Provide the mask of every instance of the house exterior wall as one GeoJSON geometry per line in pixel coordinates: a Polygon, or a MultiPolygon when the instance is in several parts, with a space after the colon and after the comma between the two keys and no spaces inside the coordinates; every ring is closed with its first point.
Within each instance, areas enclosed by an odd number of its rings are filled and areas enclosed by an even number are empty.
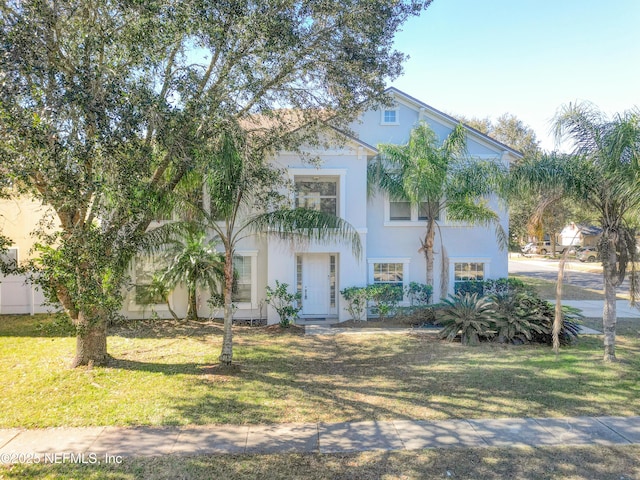
{"type": "MultiPolygon", "coordinates": [[[[276,311],[264,303],[266,286],[274,287],[276,281],[289,284],[289,291],[313,294],[315,284],[333,282],[320,293],[325,296],[333,287],[332,300],[323,307],[323,314],[308,307],[313,301],[303,299],[303,307],[313,311],[309,317],[329,317],[341,321],[350,319],[339,291],[347,287],[364,286],[374,281],[374,269],[384,265],[392,265],[396,272],[401,269],[403,284],[426,282],[425,260],[420,248],[425,231],[425,221],[390,221],[388,200],[381,194],[367,198],[367,163],[377,152],[375,147],[382,143],[406,144],[411,130],[421,120],[425,120],[442,140],[452,131],[456,124],[453,119],[400,92],[394,91],[396,102],[389,117],[396,121],[385,122],[385,108],[374,108],[362,114],[361,121],[350,125],[355,138],[342,141],[343,145],[321,150],[308,148],[308,154],[318,157],[319,163],[310,163],[294,152],[279,152],[271,161],[285,170],[292,181],[297,177],[314,178],[330,177],[338,183],[338,214],[354,226],[360,236],[362,248],[360,256],[354,256],[350,245],[333,242],[288,242],[264,236],[256,236],[243,239],[236,248],[236,254],[251,259],[252,288],[251,301],[238,305],[234,317],[240,319],[268,318],[268,323],[278,323],[276,311]]],[[[434,290],[437,295],[444,280],[446,288],[442,296],[454,292],[456,264],[482,268],[484,278],[507,277],[507,251],[500,249],[493,229],[461,224],[447,220],[445,212],[436,235],[434,271],[434,290]],[[449,260],[442,269],[442,260],[444,250],[449,260]]],[[[509,164],[518,154],[476,132],[468,130],[467,150],[472,157],[509,164]]],[[[131,288],[127,291],[122,313],[129,318],[171,317],[165,305],[140,306],[135,304],[135,291],[131,288]]],[[[187,295],[184,288],[178,288],[170,296],[171,306],[179,316],[185,316],[187,308],[187,295]]],[[[220,317],[223,312],[210,308],[208,292],[200,291],[198,295],[199,314],[204,317],[220,317]]],[[[491,198],[492,207],[499,208],[502,228],[508,233],[507,210],[491,198]]]]}
{"type": "MultiPolygon", "coordinates": [[[[292,181],[297,177],[330,177],[339,179],[338,198],[338,209],[340,216],[349,222],[359,232],[362,249],[359,257],[354,254],[350,245],[333,242],[303,242],[293,243],[272,238],[268,240],[267,259],[267,285],[274,287],[277,280],[290,286],[289,290],[293,293],[297,290],[297,257],[309,254],[322,254],[335,257],[337,272],[336,287],[336,308],[328,310],[326,316],[343,321],[349,319],[344,303],[340,301],[339,290],[349,286],[363,286],[367,285],[366,270],[367,246],[367,227],[366,206],[367,198],[366,177],[367,155],[362,147],[354,146],[345,147],[318,153],[321,162],[319,167],[304,162],[299,155],[289,152],[282,153],[273,161],[279,166],[287,169],[289,177],[292,181]]],[[[268,323],[275,323],[279,320],[275,311],[269,306],[268,315],[268,323]]],[[[305,284],[302,289],[304,305],[305,284]]],[[[305,316],[304,306],[300,315],[305,316]]]]}
{"type": "Polygon", "coordinates": [[[37,240],[32,233],[43,219],[45,219],[49,209],[40,203],[26,196],[15,197],[17,198],[5,199],[0,199],[0,233],[12,240],[11,248],[16,248],[18,251],[18,261],[22,262],[32,257],[31,251],[37,240]]]}

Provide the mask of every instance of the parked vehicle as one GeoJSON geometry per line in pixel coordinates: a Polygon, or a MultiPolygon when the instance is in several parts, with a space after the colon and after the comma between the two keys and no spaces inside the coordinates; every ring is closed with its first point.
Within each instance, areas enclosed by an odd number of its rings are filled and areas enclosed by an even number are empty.
{"type": "Polygon", "coordinates": [[[593,246],[586,246],[588,247],[583,247],[578,250],[576,255],[578,260],[582,262],[587,262],[591,263],[596,261],[600,259],[600,255],[597,247],[593,246]]]}
{"type": "MultiPolygon", "coordinates": [[[[552,249],[551,242],[547,241],[542,242],[530,242],[523,246],[521,250],[524,255],[533,254],[547,255],[552,249]]],[[[556,243],[555,248],[556,254],[560,254],[564,253],[565,249],[570,247],[557,244],[556,243]]]]}

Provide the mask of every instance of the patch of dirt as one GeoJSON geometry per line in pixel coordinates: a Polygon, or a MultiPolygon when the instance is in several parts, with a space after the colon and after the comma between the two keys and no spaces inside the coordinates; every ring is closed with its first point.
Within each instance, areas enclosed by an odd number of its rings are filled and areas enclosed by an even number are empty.
{"type": "Polygon", "coordinates": [[[278,324],[261,327],[257,327],[257,330],[265,332],[274,335],[288,335],[299,336],[304,335],[304,327],[296,325],[291,325],[288,327],[282,327],[278,324]]]}
{"type": "Polygon", "coordinates": [[[201,366],[199,369],[203,377],[207,380],[213,383],[221,383],[231,381],[235,375],[239,374],[242,370],[240,364],[233,364],[229,365],[224,365],[218,364],[201,366]]]}

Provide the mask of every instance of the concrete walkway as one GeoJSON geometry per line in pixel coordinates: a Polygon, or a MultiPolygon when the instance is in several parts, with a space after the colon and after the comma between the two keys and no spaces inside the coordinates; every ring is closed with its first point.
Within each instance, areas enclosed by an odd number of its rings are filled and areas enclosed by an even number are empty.
{"type": "MultiPolygon", "coordinates": [[[[562,305],[575,307],[580,309],[585,317],[598,317],[602,318],[604,301],[600,300],[563,300],[562,305]]],[[[628,300],[617,300],[616,302],[617,318],[640,318],[640,308],[630,306],[628,300]]],[[[556,300],[549,300],[554,304],[556,300]]]]}
{"type": "Polygon", "coordinates": [[[408,450],[432,448],[469,447],[615,445],[640,444],[640,417],[578,417],[574,418],[521,418],[423,421],[401,420],[326,424],[320,423],[275,425],[160,427],[123,428],[117,427],[57,428],[33,430],[0,429],[0,463],[51,463],[87,461],[94,458],[101,462],[120,461],[125,457],[150,457],[170,454],[179,455],[196,455],[256,453],[336,453],[375,450],[408,450]]]}

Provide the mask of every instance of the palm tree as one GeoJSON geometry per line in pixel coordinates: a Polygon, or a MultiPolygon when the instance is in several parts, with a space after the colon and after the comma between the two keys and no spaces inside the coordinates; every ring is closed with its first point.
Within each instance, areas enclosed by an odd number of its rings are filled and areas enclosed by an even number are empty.
{"type": "Polygon", "coordinates": [[[615,361],[616,289],[623,281],[630,267],[630,296],[634,304],[638,293],[638,284],[635,271],[636,247],[634,224],[640,212],[640,122],[640,111],[629,111],[609,119],[591,104],[571,104],[562,108],[556,118],[555,127],[558,140],[572,140],[574,147],[571,155],[550,154],[515,167],[512,174],[516,192],[522,188],[539,192],[561,188],[565,194],[598,214],[600,225],[603,231],[599,244],[601,252],[605,297],[603,312],[604,346],[604,361],[615,361]]]}
{"type": "MultiPolygon", "coordinates": [[[[498,190],[499,180],[504,173],[502,167],[494,163],[466,159],[466,132],[462,124],[458,124],[442,143],[427,123],[421,122],[411,132],[408,143],[404,145],[384,144],[378,146],[380,154],[368,167],[369,194],[379,191],[386,192],[391,200],[408,202],[421,210],[426,218],[426,227],[420,250],[424,254],[426,263],[426,284],[433,286],[434,274],[433,270],[435,238],[438,220],[446,210],[447,219],[494,227],[500,246],[506,248],[507,236],[500,223],[500,217],[488,204],[487,197],[498,190]]],[[[442,284],[440,296],[446,296],[446,286],[442,284]]],[[[444,268],[445,256],[444,251],[442,257],[444,268]]]]}
{"type": "Polygon", "coordinates": [[[189,229],[184,236],[175,237],[167,244],[165,256],[167,260],[167,268],[162,275],[160,283],[170,290],[181,284],[186,286],[188,294],[188,304],[186,320],[198,320],[197,303],[197,287],[202,286],[207,287],[210,293],[218,291],[224,277],[224,257],[216,251],[214,242],[207,240],[204,232],[200,230],[189,229]]]}
{"type": "Polygon", "coordinates": [[[319,241],[337,240],[351,243],[354,255],[360,255],[360,236],[350,224],[339,217],[318,211],[301,208],[287,208],[286,197],[279,193],[283,185],[283,172],[272,167],[264,162],[264,149],[251,143],[239,127],[231,126],[223,130],[207,151],[208,161],[204,177],[204,184],[209,193],[210,201],[210,211],[206,213],[206,225],[214,231],[224,248],[224,327],[222,351],[219,358],[221,363],[227,365],[231,364],[233,356],[232,325],[232,298],[234,275],[233,259],[236,246],[243,238],[260,233],[270,234],[289,239],[301,238],[319,241]]]}

